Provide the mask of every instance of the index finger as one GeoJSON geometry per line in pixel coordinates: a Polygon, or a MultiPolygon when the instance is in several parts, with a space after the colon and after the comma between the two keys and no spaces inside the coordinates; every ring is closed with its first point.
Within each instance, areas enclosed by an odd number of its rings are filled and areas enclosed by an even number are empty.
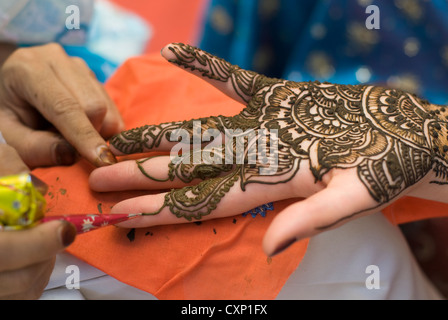
{"type": "Polygon", "coordinates": [[[19,83],[14,83],[17,87],[15,92],[20,92],[47,120],[51,122],[72,146],[85,158],[94,165],[99,166],[116,163],[116,159],[107,146],[105,141],[94,127],[79,102],[63,84],[52,70],[47,68],[42,68],[40,72],[28,72],[25,78],[19,83]]]}
{"type": "Polygon", "coordinates": [[[172,43],[163,48],[161,52],[163,57],[172,63],[177,65],[202,78],[233,99],[242,103],[248,103],[253,95],[270,80],[274,80],[252,71],[245,70],[222,59],[193,46],[180,43],[172,43]]]}

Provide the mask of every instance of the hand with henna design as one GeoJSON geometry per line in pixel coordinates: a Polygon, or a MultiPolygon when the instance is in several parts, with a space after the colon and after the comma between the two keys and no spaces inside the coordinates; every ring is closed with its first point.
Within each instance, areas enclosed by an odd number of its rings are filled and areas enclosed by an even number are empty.
{"type": "Polygon", "coordinates": [[[409,195],[444,202],[448,174],[447,155],[448,113],[444,107],[432,104],[413,95],[399,90],[367,85],[340,85],[316,82],[296,82],[270,78],[242,69],[192,46],[181,44],[169,44],[161,53],[168,61],[202,78],[232,98],[247,105],[241,113],[233,117],[215,116],[201,119],[144,126],[123,132],[111,138],[111,146],[116,155],[162,151],[174,151],[171,156],[151,157],[136,161],[124,161],[108,167],[95,169],[90,178],[91,187],[97,191],[112,191],[134,189],[171,189],[169,192],[130,199],[117,204],[111,212],[143,212],[148,216],[121,224],[126,227],[141,227],[223,217],[239,214],[268,202],[292,198],[306,198],[292,204],[277,215],[265,235],[263,245],[266,255],[274,255],[297,240],[340,225],[354,218],[379,211],[400,196],[409,195]]]}

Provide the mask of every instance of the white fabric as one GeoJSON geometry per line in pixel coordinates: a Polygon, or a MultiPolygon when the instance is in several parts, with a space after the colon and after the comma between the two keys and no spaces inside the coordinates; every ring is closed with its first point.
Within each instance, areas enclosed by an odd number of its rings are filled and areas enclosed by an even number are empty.
{"type": "MultiPolygon", "coordinates": [[[[442,297],[422,273],[409,249],[405,240],[398,228],[390,224],[380,212],[369,216],[357,219],[336,229],[325,232],[312,238],[305,256],[297,269],[290,277],[276,299],[401,299],[442,299],[442,297]],[[377,266],[379,271],[379,289],[367,289],[366,280],[372,273],[366,273],[367,267],[371,265],[377,266]]],[[[55,269],[49,284],[41,299],[121,299],[157,299],[152,295],[124,284],[66,253],[58,257],[55,269]],[[67,275],[65,271],[68,265],[77,265],[80,269],[81,282],[79,290],[75,289],[68,290],[65,286],[67,275]]]]}
{"type": "Polygon", "coordinates": [[[69,254],[65,252],[57,256],[55,267],[46,289],[40,299],[43,300],[155,300],[154,296],[148,293],[132,287],[121,282],[69,254]],[[69,289],[66,285],[67,278],[71,275],[69,266],[77,266],[79,269],[80,280],[79,285],[79,289],[69,289]]]}
{"type": "Polygon", "coordinates": [[[91,24],[86,45],[89,50],[118,65],[130,58],[144,53],[145,49],[151,38],[153,33],[152,28],[147,22],[137,15],[124,10],[115,4],[105,0],[96,0],[91,24]]]}
{"type": "Polygon", "coordinates": [[[390,224],[383,214],[379,213],[357,219],[336,229],[322,233],[312,238],[309,243],[308,249],[299,267],[290,277],[280,293],[276,299],[421,299],[442,299],[441,295],[428,280],[419,267],[407,244],[399,228],[390,224]],[[379,273],[379,289],[368,289],[365,282],[372,274],[368,267],[373,265],[378,267],[379,273]]]}

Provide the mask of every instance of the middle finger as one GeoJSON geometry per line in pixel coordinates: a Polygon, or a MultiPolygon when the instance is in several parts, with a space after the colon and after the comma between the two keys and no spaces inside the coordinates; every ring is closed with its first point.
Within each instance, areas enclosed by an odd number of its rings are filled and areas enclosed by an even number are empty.
{"type": "MultiPolygon", "coordinates": [[[[160,156],[155,156],[135,161],[133,160],[123,161],[111,166],[98,168],[92,172],[89,179],[91,188],[95,191],[102,192],[133,190],[161,190],[173,188],[181,188],[187,186],[196,184],[203,180],[228,174],[235,167],[231,164],[206,164],[204,163],[196,164],[192,161],[187,163],[173,163],[171,156],[165,155],[160,156]]],[[[193,160],[194,154],[187,159],[193,160]]]]}

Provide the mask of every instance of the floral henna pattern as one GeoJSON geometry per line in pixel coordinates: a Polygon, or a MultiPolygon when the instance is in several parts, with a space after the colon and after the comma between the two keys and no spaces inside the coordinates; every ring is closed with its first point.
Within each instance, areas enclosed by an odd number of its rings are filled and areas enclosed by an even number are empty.
{"type": "MultiPolygon", "coordinates": [[[[248,183],[275,184],[284,183],[293,179],[302,164],[308,164],[317,182],[333,168],[343,169],[356,168],[358,176],[379,206],[386,203],[417,182],[433,169],[440,180],[433,183],[445,184],[448,176],[447,153],[448,113],[443,106],[434,105],[411,94],[395,89],[363,85],[343,85],[315,82],[296,82],[269,78],[249,71],[245,71],[199,49],[183,44],[174,44],[169,47],[176,57],[169,61],[186,69],[199,71],[202,76],[215,80],[231,83],[235,91],[248,105],[239,115],[232,117],[217,116],[200,120],[202,130],[215,129],[222,133],[229,129],[277,131],[278,135],[276,148],[262,155],[276,159],[275,171],[268,174],[260,174],[260,169],[270,167],[266,162],[259,161],[249,164],[246,157],[243,163],[229,165],[220,163],[195,165],[181,163],[169,164],[169,180],[180,179],[188,183],[197,178],[203,180],[198,185],[168,192],[163,207],[167,207],[178,217],[199,219],[211,213],[233,185],[239,181],[242,191],[248,183]]],[[[158,145],[163,138],[169,139],[174,130],[182,128],[192,132],[192,120],[144,127],[123,132],[112,139],[113,146],[124,153],[132,153],[151,149],[158,145]]],[[[245,148],[245,156],[250,155],[250,146],[257,142],[250,138],[245,148]]],[[[224,145],[218,157],[225,160],[224,145]]]]}
{"type": "Polygon", "coordinates": [[[371,86],[350,86],[316,82],[304,83],[288,82],[271,90],[268,107],[263,109],[264,119],[271,119],[263,124],[267,127],[278,127],[280,131],[280,139],[293,155],[295,159],[307,159],[316,180],[321,180],[323,175],[333,168],[357,168],[359,177],[368,189],[372,197],[381,204],[389,201],[401,192],[421,179],[436,165],[441,172],[446,172],[445,145],[447,122],[441,119],[440,113],[444,112],[443,107],[438,108],[410,94],[397,90],[371,86]]]}

